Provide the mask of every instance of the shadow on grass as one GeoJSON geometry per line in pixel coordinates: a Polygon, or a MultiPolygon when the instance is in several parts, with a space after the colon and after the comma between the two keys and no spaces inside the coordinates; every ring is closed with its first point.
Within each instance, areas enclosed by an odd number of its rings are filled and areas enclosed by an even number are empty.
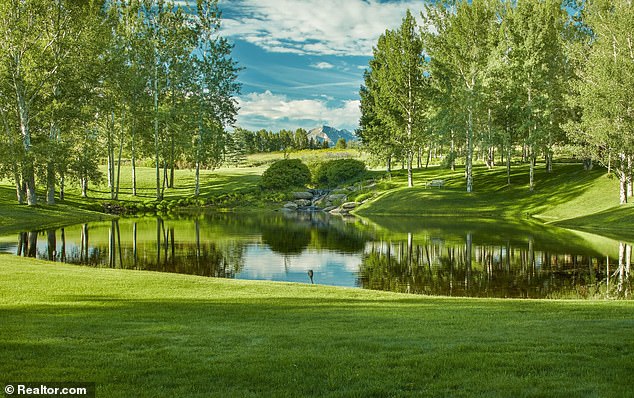
{"type": "Polygon", "coordinates": [[[556,164],[554,172],[550,173],[540,168],[536,172],[534,192],[528,190],[528,166],[523,166],[514,168],[512,185],[507,185],[505,168],[498,168],[489,170],[482,166],[474,167],[474,191],[467,194],[463,174],[459,171],[442,170],[438,168],[420,171],[416,173],[420,185],[412,188],[400,188],[387,193],[368,205],[359,209],[358,213],[365,216],[372,214],[384,214],[453,215],[492,217],[524,217],[540,213],[549,208],[567,203],[578,197],[594,184],[596,179],[604,175],[602,170],[584,171],[579,164],[556,164]],[[426,178],[446,179],[446,186],[441,189],[425,189],[424,184],[426,178]]]}
{"type": "Polygon", "coordinates": [[[217,300],[133,300],[84,295],[59,297],[63,302],[44,305],[24,304],[2,309],[0,354],[3,358],[0,371],[7,380],[89,380],[97,383],[98,396],[202,396],[523,396],[527,390],[544,397],[601,395],[622,396],[629,394],[630,361],[634,339],[631,332],[634,307],[630,305],[609,306],[601,302],[578,304],[553,302],[423,299],[401,301],[327,298],[319,295],[303,298],[252,298],[217,300]],[[612,369],[607,374],[595,369],[612,369]]]}
{"type": "Polygon", "coordinates": [[[552,223],[558,226],[592,232],[597,232],[602,235],[616,239],[623,239],[634,240],[634,208],[631,204],[612,208],[598,213],[585,216],[577,217],[552,223]]]}

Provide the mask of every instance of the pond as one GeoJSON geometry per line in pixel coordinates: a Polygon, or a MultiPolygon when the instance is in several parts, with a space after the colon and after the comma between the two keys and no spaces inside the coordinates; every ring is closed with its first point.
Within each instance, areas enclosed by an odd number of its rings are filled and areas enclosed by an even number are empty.
{"type": "Polygon", "coordinates": [[[433,295],[468,297],[534,298],[631,298],[633,279],[630,270],[632,247],[629,242],[621,242],[595,235],[546,226],[529,221],[507,222],[489,219],[409,218],[379,217],[371,220],[346,219],[321,213],[278,213],[244,215],[225,213],[189,216],[124,218],[117,220],[69,226],[55,230],[25,232],[0,238],[0,251],[19,255],[91,266],[170,272],[215,277],[310,283],[433,295]]]}

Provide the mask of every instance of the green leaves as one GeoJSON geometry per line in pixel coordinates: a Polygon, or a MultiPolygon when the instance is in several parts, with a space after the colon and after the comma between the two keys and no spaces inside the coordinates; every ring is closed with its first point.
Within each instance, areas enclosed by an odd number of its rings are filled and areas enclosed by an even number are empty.
{"type": "Polygon", "coordinates": [[[408,10],[399,29],[395,31],[387,31],[380,37],[377,46],[373,49],[374,57],[370,62],[370,68],[365,75],[365,86],[360,89],[362,114],[360,137],[374,149],[376,143],[380,142],[379,146],[388,145],[376,151],[389,156],[403,156],[407,159],[411,185],[412,158],[414,153],[423,140],[423,135],[426,130],[428,101],[427,92],[429,85],[429,73],[423,51],[423,43],[415,19],[408,10]]]}

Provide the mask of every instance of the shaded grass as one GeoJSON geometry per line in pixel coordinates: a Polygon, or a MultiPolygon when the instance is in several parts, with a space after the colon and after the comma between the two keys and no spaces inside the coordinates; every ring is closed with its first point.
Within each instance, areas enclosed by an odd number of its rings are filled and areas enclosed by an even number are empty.
{"type": "Polygon", "coordinates": [[[634,232],[632,232],[634,224],[634,205],[630,204],[612,208],[595,213],[574,217],[553,223],[554,225],[593,232],[616,239],[623,239],[624,235],[630,239],[634,239],[634,232]]]}
{"type": "Polygon", "coordinates": [[[0,255],[0,328],[1,382],[25,380],[73,381],[82,380],[97,382],[97,396],[118,397],[186,396],[190,397],[309,396],[356,397],[478,396],[523,397],[597,396],[618,397],[631,395],[630,375],[634,367],[630,359],[634,353],[634,302],[533,301],[425,298],[380,292],[306,285],[202,278],[179,275],[76,267],[0,255]]]}
{"type": "Polygon", "coordinates": [[[75,220],[80,220],[85,222],[103,220],[111,218],[111,216],[78,207],[76,203],[70,201],[54,205],[41,204],[35,207],[31,207],[17,204],[15,190],[9,188],[5,186],[0,186],[0,234],[7,234],[13,232],[52,228],[67,225],[75,220]]]}
{"type": "MultiPolygon", "coordinates": [[[[205,197],[256,187],[260,180],[260,176],[265,169],[264,167],[254,167],[250,168],[223,168],[215,170],[200,170],[200,196],[205,197]]],[[[151,201],[156,200],[156,177],[154,168],[144,167],[137,167],[137,196],[132,196],[132,181],[131,166],[121,167],[119,200],[128,202],[151,201]]],[[[187,169],[175,170],[174,188],[165,188],[164,199],[169,200],[185,198],[194,196],[195,190],[195,171],[187,169]]],[[[94,199],[110,200],[110,192],[106,182],[89,188],[88,195],[94,199]]],[[[80,190],[75,187],[68,192],[74,196],[80,196],[80,190]]],[[[105,166],[102,171],[106,173],[105,166]]]]}
{"type": "Polygon", "coordinates": [[[463,170],[452,171],[435,167],[419,171],[415,175],[416,187],[406,188],[406,182],[400,174],[390,182],[397,188],[387,192],[376,200],[360,208],[357,212],[362,215],[376,214],[489,216],[500,217],[539,216],[550,218],[561,218],[606,209],[618,203],[618,190],[612,188],[616,182],[607,178],[603,170],[584,171],[579,164],[555,164],[553,173],[548,173],[540,168],[536,174],[536,185],[533,193],[528,190],[528,166],[514,166],[511,185],[507,185],[506,170],[502,168],[488,169],[483,166],[474,167],[474,191],[467,194],[463,170]],[[426,188],[425,183],[433,179],[444,179],[446,185],[442,188],[426,188]]]}

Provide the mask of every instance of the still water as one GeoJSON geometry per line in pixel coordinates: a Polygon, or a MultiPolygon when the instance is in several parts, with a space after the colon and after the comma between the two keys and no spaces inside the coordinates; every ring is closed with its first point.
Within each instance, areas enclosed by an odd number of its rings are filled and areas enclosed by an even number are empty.
{"type": "Polygon", "coordinates": [[[631,298],[633,279],[630,269],[632,249],[631,244],[593,235],[526,222],[511,223],[488,219],[466,220],[439,218],[377,218],[372,220],[344,219],[319,213],[283,213],[244,215],[223,213],[192,216],[131,218],[69,226],[55,230],[26,232],[0,238],[0,251],[19,255],[91,266],[172,272],[214,277],[299,282],[447,296],[535,298],[631,298]]]}

